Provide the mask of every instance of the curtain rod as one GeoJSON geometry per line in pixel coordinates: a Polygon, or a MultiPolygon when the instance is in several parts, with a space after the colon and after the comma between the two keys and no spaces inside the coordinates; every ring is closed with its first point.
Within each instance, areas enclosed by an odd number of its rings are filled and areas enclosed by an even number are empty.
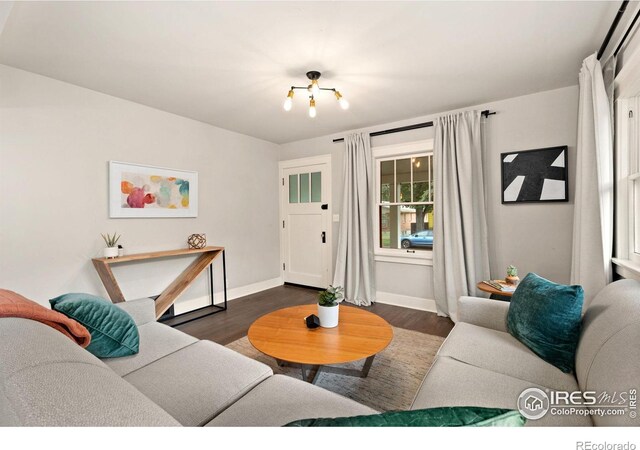
{"type": "MultiPolygon", "coordinates": [[[[401,127],[384,130],[370,133],[371,137],[389,134],[407,131],[417,129],[423,128],[430,127],[434,125],[433,121],[428,121],[430,122],[425,122],[401,127]]],[[[485,110],[481,112],[482,116],[486,117],[496,114],[496,112],[490,112],[489,110],[485,110]]],[[[344,138],[338,138],[333,140],[334,143],[344,141],[344,138]]]]}
{"type": "Polygon", "coordinates": [[[640,15],[640,10],[639,8],[635,16],[627,30],[618,45],[614,52],[613,56],[617,56],[620,51],[625,43],[626,40],[633,29],[640,15]]]}
{"type": "Polygon", "coordinates": [[[615,31],[626,9],[629,0],[624,0],[621,5],[610,27],[600,48],[597,54],[597,58],[599,61],[609,43],[609,42],[615,31]]]}

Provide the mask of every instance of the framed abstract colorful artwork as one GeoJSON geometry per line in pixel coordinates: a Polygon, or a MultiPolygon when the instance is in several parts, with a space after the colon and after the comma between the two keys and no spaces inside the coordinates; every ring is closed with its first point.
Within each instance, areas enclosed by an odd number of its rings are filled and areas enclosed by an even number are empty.
{"type": "Polygon", "coordinates": [[[197,217],[198,209],[198,172],[188,171],[113,161],[109,161],[109,209],[111,218],[150,218],[197,217]]]}

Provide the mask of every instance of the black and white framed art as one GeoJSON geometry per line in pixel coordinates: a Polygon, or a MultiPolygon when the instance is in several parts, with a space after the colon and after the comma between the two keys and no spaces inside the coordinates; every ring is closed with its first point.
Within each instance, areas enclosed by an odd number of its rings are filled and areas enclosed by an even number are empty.
{"type": "Polygon", "coordinates": [[[567,145],[547,148],[505,153],[501,153],[502,193],[502,203],[545,202],[564,202],[568,201],[567,145]]]}

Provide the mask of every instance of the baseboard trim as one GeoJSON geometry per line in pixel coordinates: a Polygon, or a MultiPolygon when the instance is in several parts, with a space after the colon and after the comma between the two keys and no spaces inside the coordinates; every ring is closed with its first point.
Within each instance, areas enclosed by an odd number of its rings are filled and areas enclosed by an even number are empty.
{"type": "MultiPolygon", "coordinates": [[[[279,277],[267,280],[266,280],[248,285],[230,289],[227,291],[228,300],[232,300],[259,292],[276,287],[280,286],[284,284],[282,277],[279,277]]],[[[223,292],[216,292],[216,304],[218,301],[218,296],[222,302],[223,300],[223,292]]]]}
{"type": "Polygon", "coordinates": [[[409,296],[386,292],[377,291],[376,301],[379,303],[404,307],[412,309],[437,313],[435,300],[409,296]]]}
{"type": "MultiPolygon", "coordinates": [[[[234,288],[227,290],[227,300],[229,301],[279,286],[284,285],[282,277],[279,277],[262,281],[248,285],[234,288]]],[[[210,304],[210,300],[209,296],[202,296],[189,300],[180,302],[180,301],[175,304],[175,313],[180,314],[199,308],[206,306],[210,304]]],[[[222,290],[214,292],[214,303],[218,305],[224,303],[224,295],[222,290]]]]}
{"type": "MultiPolygon", "coordinates": [[[[379,303],[404,307],[412,309],[436,313],[436,305],[435,300],[379,291],[376,300],[379,303]]],[[[282,277],[275,278],[227,290],[227,299],[229,301],[266,290],[280,286],[284,284],[282,277]]],[[[188,311],[208,305],[210,301],[208,296],[204,296],[182,302],[176,303],[176,314],[180,314],[188,311]]],[[[224,296],[222,291],[217,291],[214,296],[216,305],[224,302],[224,296]]]]}

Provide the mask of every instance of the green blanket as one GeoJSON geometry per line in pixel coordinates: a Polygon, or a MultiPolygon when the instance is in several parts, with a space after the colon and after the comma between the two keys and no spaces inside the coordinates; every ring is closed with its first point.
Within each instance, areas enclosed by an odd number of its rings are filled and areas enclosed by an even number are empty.
{"type": "Polygon", "coordinates": [[[474,407],[443,407],[408,411],[393,411],[377,414],[348,417],[305,419],[292,422],[284,426],[305,427],[457,427],[464,426],[481,427],[504,426],[523,426],[527,420],[518,411],[505,409],[474,407]]]}

